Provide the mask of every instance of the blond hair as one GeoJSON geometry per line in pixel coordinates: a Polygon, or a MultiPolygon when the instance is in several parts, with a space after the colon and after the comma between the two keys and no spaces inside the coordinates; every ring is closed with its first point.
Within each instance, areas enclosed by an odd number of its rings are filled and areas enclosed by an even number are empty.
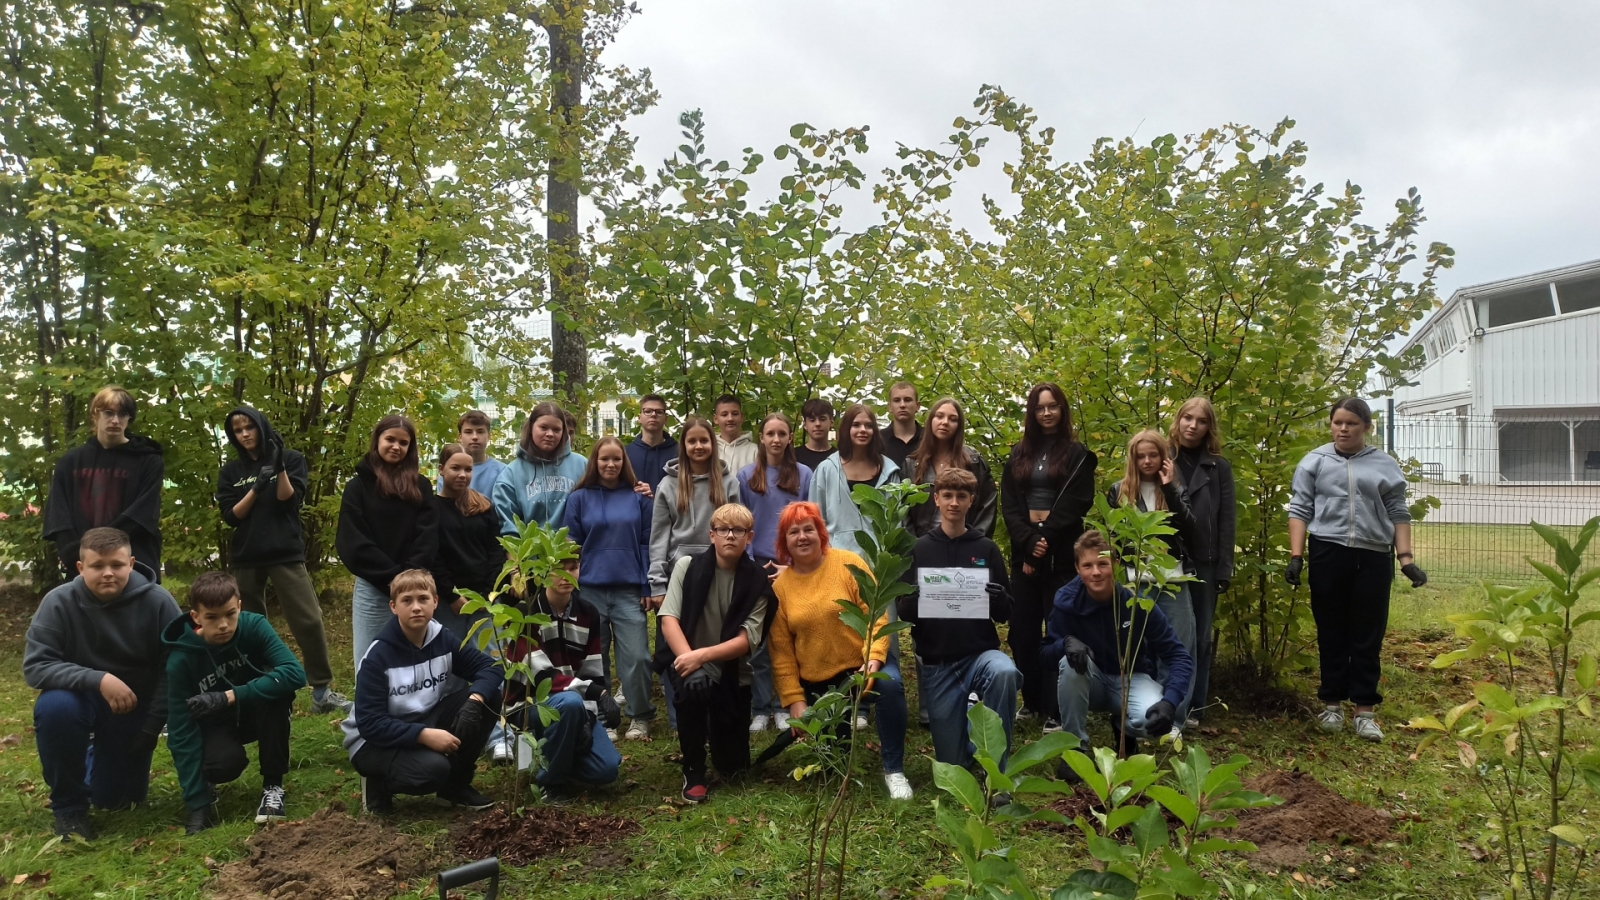
{"type": "Polygon", "coordinates": [[[1205,436],[1201,446],[1208,454],[1219,455],[1221,451],[1221,441],[1218,431],[1217,419],[1214,407],[1210,399],[1203,396],[1194,396],[1183,402],[1174,415],[1167,437],[1172,448],[1182,447],[1179,431],[1179,423],[1185,413],[1197,410],[1205,415],[1208,422],[1205,436]]]}
{"type": "MultiPolygon", "coordinates": [[[[1158,449],[1164,461],[1170,456],[1167,440],[1155,429],[1146,429],[1137,433],[1129,440],[1126,451],[1126,463],[1125,474],[1120,483],[1119,501],[1125,505],[1136,506],[1139,498],[1141,476],[1138,470],[1136,458],[1139,445],[1145,443],[1153,443],[1158,449]]],[[[1155,509],[1167,510],[1164,493],[1157,489],[1155,493],[1155,509]]]]}
{"type": "Polygon", "coordinates": [[[718,507],[713,513],[710,524],[712,528],[723,527],[736,527],[751,531],[754,527],[754,520],[752,512],[746,507],[739,503],[727,503],[718,507]]]}
{"type": "Polygon", "coordinates": [[[430,572],[424,569],[408,569],[395,576],[390,585],[390,599],[396,599],[406,592],[418,590],[425,590],[437,599],[437,588],[433,577],[430,572]]]}

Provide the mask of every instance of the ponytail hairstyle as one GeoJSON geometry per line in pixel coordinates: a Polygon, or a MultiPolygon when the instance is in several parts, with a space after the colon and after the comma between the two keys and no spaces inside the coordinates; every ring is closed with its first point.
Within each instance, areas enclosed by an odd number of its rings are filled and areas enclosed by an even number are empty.
{"type": "Polygon", "coordinates": [[[722,468],[719,457],[716,431],[708,420],[698,415],[690,415],[685,418],[678,440],[678,494],[676,502],[677,513],[681,516],[688,514],[695,490],[692,465],[687,448],[687,435],[695,428],[704,429],[711,440],[708,481],[708,495],[713,508],[718,508],[728,502],[722,479],[722,468]]]}
{"type": "Polygon", "coordinates": [[[612,435],[607,435],[597,440],[591,449],[585,471],[573,489],[575,491],[602,484],[598,471],[598,454],[603,447],[614,444],[622,455],[622,464],[618,480],[619,486],[633,488],[638,481],[625,448],[620,439],[612,435]]]}
{"type": "MultiPolygon", "coordinates": [[[[1137,466],[1136,457],[1140,444],[1153,443],[1158,449],[1164,461],[1170,457],[1169,447],[1164,437],[1155,429],[1145,429],[1134,435],[1127,444],[1126,455],[1125,474],[1119,485],[1119,502],[1125,505],[1136,506],[1139,496],[1141,477],[1137,466]]],[[[1163,510],[1167,509],[1164,493],[1158,490],[1155,494],[1155,508],[1163,510]]]]}
{"type": "Polygon", "coordinates": [[[1023,436],[1014,448],[1011,461],[1012,476],[1020,482],[1026,482],[1030,477],[1034,463],[1040,454],[1049,452],[1048,476],[1053,482],[1066,478],[1066,465],[1070,454],[1065,451],[1075,439],[1071,415],[1064,392],[1056,383],[1038,383],[1029,392],[1026,403],[1023,436]],[[1055,434],[1047,434],[1038,421],[1038,410],[1042,404],[1041,397],[1048,391],[1061,407],[1061,420],[1055,434]]]}
{"type": "MultiPolygon", "coordinates": [[[[764,434],[766,425],[773,420],[781,421],[790,432],[790,440],[779,463],[777,489],[782,492],[793,495],[798,493],[800,479],[798,462],[793,447],[793,427],[786,415],[780,412],[770,412],[761,422],[757,433],[758,441],[764,434]]],[[[759,460],[753,468],[749,484],[750,489],[758,494],[765,495],[767,488],[766,468],[769,465],[765,445],[761,443],[759,460]]]]}
{"type": "Polygon", "coordinates": [[[1179,433],[1179,423],[1185,413],[1196,412],[1204,414],[1208,422],[1205,436],[1199,448],[1214,456],[1219,455],[1221,451],[1221,439],[1218,433],[1217,418],[1211,399],[1203,396],[1196,396],[1184,401],[1175,414],[1168,435],[1171,447],[1175,453],[1182,445],[1179,433]]]}
{"type": "MultiPolygon", "coordinates": [[[[453,501],[457,509],[463,516],[473,516],[480,515],[492,509],[492,502],[482,494],[469,488],[453,501]]],[[[443,469],[456,454],[470,455],[459,442],[443,445],[438,456],[441,481],[443,477],[443,469]]]]}
{"type": "Polygon", "coordinates": [[[970,463],[964,444],[965,415],[959,403],[951,397],[945,397],[936,401],[929,409],[922,439],[917,449],[909,457],[915,463],[912,479],[914,483],[928,483],[941,466],[969,467],[970,463]],[[933,433],[932,420],[941,408],[948,405],[954,408],[957,418],[956,429],[948,441],[940,442],[933,433]]]}
{"type": "Polygon", "coordinates": [[[847,408],[841,416],[836,427],[837,449],[841,463],[852,461],[855,450],[855,446],[850,433],[856,419],[865,416],[873,426],[873,437],[864,450],[870,461],[880,464],[885,456],[885,442],[877,426],[877,417],[870,408],[860,403],[856,403],[847,408]]]}
{"type": "Polygon", "coordinates": [[[560,453],[562,444],[571,442],[573,430],[569,414],[553,401],[544,401],[535,405],[526,418],[521,429],[519,439],[519,447],[530,456],[542,459],[553,459],[555,454],[560,453]],[[563,438],[549,457],[539,451],[533,441],[533,428],[536,421],[545,417],[554,417],[562,422],[563,438]]]}
{"type": "Polygon", "coordinates": [[[397,414],[391,414],[380,419],[372,431],[365,461],[374,473],[380,495],[397,498],[412,504],[421,504],[423,497],[418,485],[420,465],[415,426],[407,417],[397,414]],[[409,436],[410,442],[406,455],[399,464],[391,465],[382,458],[378,451],[379,439],[386,431],[401,429],[409,436]]]}

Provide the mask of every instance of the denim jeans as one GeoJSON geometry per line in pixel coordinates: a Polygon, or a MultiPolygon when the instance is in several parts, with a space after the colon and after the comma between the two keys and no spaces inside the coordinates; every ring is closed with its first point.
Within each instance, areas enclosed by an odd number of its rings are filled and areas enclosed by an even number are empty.
{"type": "Polygon", "coordinates": [[[1021,673],[1009,657],[999,650],[991,650],[943,664],[923,663],[919,699],[921,706],[929,712],[935,760],[955,765],[969,765],[974,747],[968,738],[967,701],[969,694],[976,693],[983,704],[998,714],[1005,730],[1007,747],[1000,761],[1002,768],[1009,754],[1021,673]]]}
{"type": "Polygon", "coordinates": [[[652,702],[648,618],[641,604],[639,586],[591,586],[582,588],[582,596],[596,611],[600,618],[608,627],[616,646],[616,674],[627,701],[627,713],[630,718],[647,722],[653,719],[656,711],[652,702]]]}
{"type": "MultiPolygon", "coordinates": [[[[897,662],[889,661],[879,670],[889,677],[872,681],[872,690],[863,697],[862,706],[875,706],[877,711],[877,726],[883,770],[887,774],[903,772],[904,748],[908,714],[901,674],[897,662]]],[[[852,671],[837,674],[831,682],[822,683],[802,682],[808,704],[850,676],[852,671]]]]}
{"type": "Polygon", "coordinates": [[[542,786],[553,786],[576,782],[593,785],[609,784],[617,779],[622,758],[605,731],[603,723],[598,719],[591,720],[581,696],[571,690],[549,694],[548,704],[559,713],[559,718],[549,726],[542,726],[538,714],[530,710],[523,714],[534,736],[546,740],[543,746],[544,768],[535,774],[535,781],[542,786]],[[581,756],[577,753],[583,728],[592,728],[592,743],[588,752],[581,756]]]}
{"type": "Polygon", "coordinates": [[[358,577],[354,581],[352,600],[352,647],[356,673],[359,673],[362,658],[393,615],[389,607],[389,595],[372,583],[358,577]]]}
{"type": "Polygon", "coordinates": [[[116,809],[145,801],[148,791],[152,752],[134,752],[129,749],[143,728],[147,715],[149,698],[144,698],[132,712],[116,715],[99,692],[55,689],[42,691],[34,706],[34,724],[43,777],[50,788],[51,808],[57,813],[85,812],[91,804],[102,809],[116,809]]]}
{"type": "MultiPolygon", "coordinates": [[[[1078,737],[1086,753],[1088,748],[1087,715],[1090,711],[1121,713],[1123,689],[1119,675],[1104,673],[1092,660],[1082,675],[1063,657],[1059,664],[1057,694],[1063,729],[1078,737]]],[[[1122,729],[1133,738],[1158,737],[1160,735],[1147,735],[1144,730],[1145,712],[1163,698],[1163,686],[1147,675],[1135,672],[1131,678],[1127,717],[1122,729]]]]}
{"type": "MultiPolygon", "coordinates": [[[[1175,591],[1164,593],[1156,599],[1156,605],[1163,613],[1172,629],[1193,660],[1196,654],[1196,616],[1188,583],[1178,583],[1175,591]]],[[[1175,713],[1175,722],[1181,725],[1186,719],[1195,686],[1195,679],[1191,677],[1189,686],[1175,713]]],[[[1166,662],[1160,661],[1157,670],[1157,680],[1164,684],[1169,681],[1170,674],[1166,662]]]]}

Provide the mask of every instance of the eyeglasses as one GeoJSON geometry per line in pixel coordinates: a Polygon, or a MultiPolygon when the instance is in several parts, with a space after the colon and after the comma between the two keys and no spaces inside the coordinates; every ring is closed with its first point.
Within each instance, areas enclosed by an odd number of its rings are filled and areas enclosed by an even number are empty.
{"type": "Polygon", "coordinates": [[[1059,413],[1062,408],[1060,404],[1047,404],[1037,407],[1037,412],[1044,413],[1059,413]]]}
{"type": "Polygon", "coordinates": [[[666,409],[643,409],[639,412],[641,416],[649,416],[653,417],[664,416],[666,415],[666,409]]]}
{"type": "Polygon", "coordinates": [[[712,533],[717,536],[727,538],[737,538],[749,533],[747,529],[734,527],[721,527],[712,529],[712,533]]]}

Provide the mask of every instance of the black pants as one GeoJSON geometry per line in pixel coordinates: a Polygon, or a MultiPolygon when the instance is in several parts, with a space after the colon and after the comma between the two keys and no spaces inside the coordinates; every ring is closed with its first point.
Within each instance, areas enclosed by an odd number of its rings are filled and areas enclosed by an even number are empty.
{"type": "Polygon", "coordinates": [[[1071,577],[1070,573],[1064,577],[1053,570],[1048,554],[1044,559],[1030,558],[1026,560],[1036,569],[1032,575],[1024,574],[1019,563],[1013,565],[1011,580],[1013,603],[1009,626],[1008,641],[1016,665],[1022,674],[1022,694],[1024,707],[1046,716],[1054,717],[1056,713],[1056,673],[1044,671],[1039,656],[1044,634],[1044,627],[1056,593],[1071,577]]]}
{"type": "MultiPolygon", "coordinates": [[[[711,761],[721,775],[727,777],[750,767],[749,724],[751,713],[751,686],[737,684],[737,678],[730,674],[728,679],[732,684],[717,683],[703,698],[695,699],[678,692],[674,698],[677,714],[679,744],[682,757],[682,769],[686,777],[704,779],[706,771],[706,751],[709,743],[711,761]]],[[[732,668],[738,661],[729,661],[723,664],[732,668]]]]}
{"type": "Polygon", "coordinates": [[[227,783],[239,778],[249,764],[244,745],[258,743],[258,759],[263,786],[281,786],[289,767],[290,715],[293,700],[292,696],[281,700],[239,705],[237,717],[221,714],[215,722],[200,722],[203,742],[202,767],[205,780],[212,784],[227,783]]]}
{"type": "Polygon", "coordinates": [[[354,754],[352,762],[358,773],[367,778],[379,780],[387,792],[418,795],[469,786],[475,773],[476,762],[497,719],[495,715],[483,716],[479,726],[466,733],[456,730],[456,717],[471,693],[469,685],[464,684],[443,698],[421,723],[425,727],[447,729],[461,741],[458,749],[450,754],[442,754],[419,744],[402,748],[381,748],[369,742],[354,754]]]}
{"type": "Polygon", "coordinates": [[[1381,645],[1386,631],[1394,564],[1391,553],[1348,547],[1308,535],[1309,588],[1313,615],[1317,626],[1321,676],[1318,698],[1329,705],[1347,700],[1361,706],[1377,705],[1383,699],[1379,691],[1381,645]]]}

